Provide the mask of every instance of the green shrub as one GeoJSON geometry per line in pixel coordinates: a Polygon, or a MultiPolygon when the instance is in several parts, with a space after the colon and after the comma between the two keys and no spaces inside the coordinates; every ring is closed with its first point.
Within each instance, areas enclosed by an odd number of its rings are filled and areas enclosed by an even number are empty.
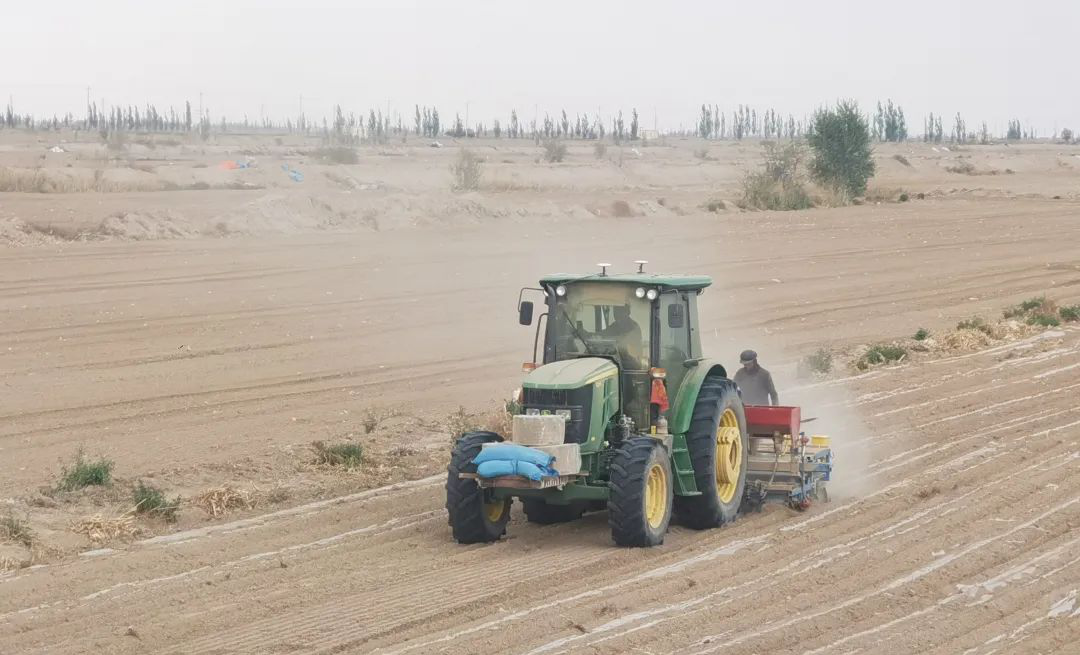
{"type": "Polygon", "coordinates": [[[1059,312],[1061,319],[1067,322],[1073,322],[1080,321],[1080,304],[1076,305],[1060,307],[1059,312]]]}
{"type": "Polygon", "coordinates": [[[1007,308],[1003,313],[1004,318],[1014,318],[1026,316],[1035,310],[1046,309],[1049,307],[1049,302],[1045,296],[1038,296],[1026,300],[1016,305],[1007,308]]]}
{"type": "Polygon", "coordinates": [[[169,522],[175,521],[180,507],[181,499],[178,495],[171,503],[159,488],[146,484],[141,479],[133,489],[133,497],[136,513],[153,515],[158,516],[169,522]]]}
{"type": "Polygon", "coordinates": [[[328,445],[321,441],[316,441],[311,445],[315,451],[317,464],[336,466],[341,466],[349,470],[359,468],[363,458],[363,449],[360,444],[347,442],[338,444],[328,445]]]}
{"type": "Polygon", "coordinates": [[[835,108],[824,108],[817,111],[813,117],[811,126],[812,130],[807,139],[813,154],[813,160],[810,166],[811,176],[823,186],[844,189],[853,197],[860,196],[865,192],[868,180],[874,175],[875,169],[870,142],[870,131],[867,121],[853,100],[839,102],[835,108]]]}
{"type": "Polygon", "coordinates": [[[925,341],[930,336],[930,332],[925,328],[919,328],[916,332],[913,337],[915,341],[925,341]]]}
{"type": "Polygon", "coordinates": [[[88,460],[82,451],[78,451],[71,467],[64,467],[59,485],[60,490],[69,491],[80,489],[89,486],[105,486],[111,484],[111,474],[115,463],[110,460],[100,458],[94,461],[88,460]]]}
{"type": "Polygon", "coordinates": [[[875,344],[868,349],[859,359],[856,365],[859,370],[867,370],[870,366],[899,361],[907,355],[907,350],[899,346],[886,344],[875,344]]]}
{"type": "Polygon", "coordinates": [[[1057,327],[1061,324],[1059,319],[1053,315],[1038,313],[1040,314],[1034,314],[1028,317],[1026,323],[1029,325],[1035,325],[1043,327],[1057,327]]]}

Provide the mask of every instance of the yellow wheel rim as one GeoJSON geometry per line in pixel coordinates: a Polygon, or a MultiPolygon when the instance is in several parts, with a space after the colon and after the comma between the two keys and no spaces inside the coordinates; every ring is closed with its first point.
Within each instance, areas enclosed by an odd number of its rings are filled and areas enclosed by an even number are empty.
{"type": "Polygon", "coordinates": [[[646,520],[651,527],[655,529],[661,527],[667,511],[667,474],[662,465],[654,463],[648,472],[644,499],[646,520]]]}
{"type": "Polygon", "coordinates": [[[484,514],[488,521],[493,523],[499,521],[503,516],[508,504],[506,500],[497,500],[490,503],[484,503],[484,514]]]}
{"type": "Polygon", "coordinates": [[[724,411],[717,430],[716,477],[717,494],[721,502],[728,503],[734,498],[738,482],[739,474],[742,464],[742,448],[741,433],[736,415],[733,410],[729,408],[724,411]]]}

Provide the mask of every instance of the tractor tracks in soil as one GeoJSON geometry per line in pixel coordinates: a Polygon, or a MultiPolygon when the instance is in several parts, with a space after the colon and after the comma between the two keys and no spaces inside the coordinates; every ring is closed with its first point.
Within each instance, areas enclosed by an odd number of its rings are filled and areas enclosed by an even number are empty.
{"type": "MultiPolygon", "coordinates": [[[[867,430],[876,435],[851,447],[872,448],[874,456],[863,471],[846,471],[869,491],[799,514],[775,505],[721,530],[696,532],[676,527],[657,550],[622,550],[611,547],[603,513],[561,526],[531,527],[516,511],[508,539],[493,545],[464,547],[451,543],[442,508],[440,476],[164,537],[1,578],[0,622],[11,652],[84,652],[90,643],[113,652],[237,653],[294,652],[464,653],[484,650],[513,653],[602,652],[700,653],[723,652],[972,652],[1061,646],[1080,634],[1080,621],[1073,614],[1080,574],[1074,548],[1080,536],[1080,409],[1075,408],[1078,333],[1069,332],[1055,353],[1009,364],[1002,378],[966,372],[1000,366],[994,353],[881,371],[845,382],[864,400],[867,430]],[[122,636],[129,624],[141,637],[122,636]]],[[[844,471],[844,445],[839,443],[838,471],[844,471]]]]}

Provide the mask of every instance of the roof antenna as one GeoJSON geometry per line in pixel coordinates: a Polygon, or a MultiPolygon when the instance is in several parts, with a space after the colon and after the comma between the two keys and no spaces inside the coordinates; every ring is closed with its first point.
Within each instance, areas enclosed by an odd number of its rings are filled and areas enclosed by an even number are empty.
{"type": "Polygon", "coordinates": [[[644,266],[649,263],[648,262],[647,260],[635,260],[634,263],[638,265],[638,273],[644,273],[644,266]]]}
{"type": "Polygon", "coordinates": [[[600,276],[606,276],[606,269],[612,265],[609,263],[599,263],[597,265],[601,267],[602,269],[600,276]]]}

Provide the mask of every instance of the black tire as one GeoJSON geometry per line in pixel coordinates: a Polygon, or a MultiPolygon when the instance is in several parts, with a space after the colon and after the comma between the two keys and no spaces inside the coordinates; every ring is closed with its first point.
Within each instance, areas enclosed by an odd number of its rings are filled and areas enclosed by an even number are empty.
{"type": "Polygon", "coordinates": [[[634,437],[624,442],[616,452],[610,467],[610,494],[608,502],[609,523],[614,541],[618,546],[639,547],[648,547],[662,544],[671,519],[673,502],[673,480],[669,455],[664,447],[656,440],[649,437],[634,437]],[[655,501],[655,505],[650,509],[650,501],[655,501]],[[649,491],[650,484],[656,485],[649,491]]]}
{"type": "Polygon", "coordinates": [[[446,506],[454,539],[463,544],[495,542],[505,533],[510,514],[511,499],[502,500],[496,517],[490,512],[495,512],[495,503],[490,490],[483,490],[473,479],[461,479],[458,473],[475,473],[477,467],[471,462],[479,453],[484,443],[503,441],[502,437],[493,432],[477,431],[463,434],[456,442],[450,460],[446,485],[446,506]]]}
{"type": "MultiPolygon", "coordinates": [[[[687,438],[687,445],[695,474],[696,483],[701,495],[676,498],[676,509],[679,522],[693,529],[707,529],[721,526],[736,519],[745,490],[749,446],[744,409],[734,384],[725,378],[709,377],[703,382],[695,405],[687,438]],[[717,438],[721,420],[728,411],[734,414],[739,430],[739,463],[733,494],[729,499],[722,498],[717,482],[717,438]]],[[[732,490],[727,486],[726,490],[729,494],[732,490]]]]}
{"type": "Polygon", "coordinates": [[[568,505],[559,505],[549,504],[540,499],[534,498],[522,498],[524,514],[529,522],[542,525],[558,524],[576,520],[582,516],[585,510],[585,503],[572,503],[568,505]]]}

